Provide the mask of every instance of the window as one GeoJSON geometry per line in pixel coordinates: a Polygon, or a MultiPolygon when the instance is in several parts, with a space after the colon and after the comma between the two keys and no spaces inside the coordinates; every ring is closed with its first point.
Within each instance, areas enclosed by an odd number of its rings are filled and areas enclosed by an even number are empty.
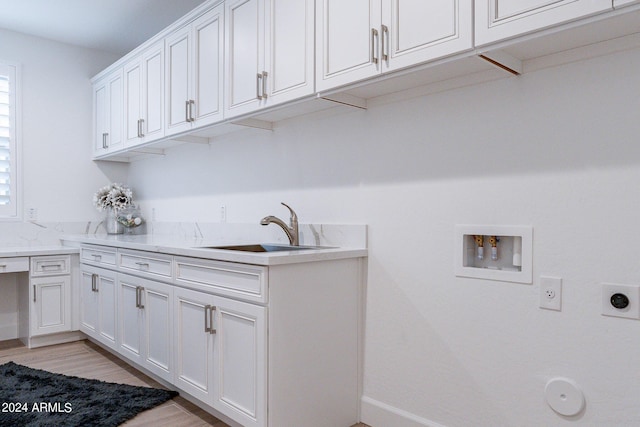
{"type": "Polygon", "coordinates": [[[18,204],[18,157],[17,134],[18,111],[17,104],[17,66],[0,62],[0,218],[18,219],[19,215],[18,204]]]}

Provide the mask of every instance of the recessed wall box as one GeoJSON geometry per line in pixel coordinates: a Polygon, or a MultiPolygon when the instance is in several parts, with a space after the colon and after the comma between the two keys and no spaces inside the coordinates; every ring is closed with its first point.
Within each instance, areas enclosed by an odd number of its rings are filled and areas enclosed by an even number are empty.
{"type": "Polygon", "coordinates": [[[455,226],[455,275],[459,276],[520,283],[532,283],[532,242],[533,228],[529,226],[460,225],[455,226]],[[480,253],[489,253],[498,254],[495,256],[479,256],[480,253]],[[483,244],[483,248],[479,248],[479,244],[483,244]],[[484,236],[483,240],[477,237],[484,236]]]}

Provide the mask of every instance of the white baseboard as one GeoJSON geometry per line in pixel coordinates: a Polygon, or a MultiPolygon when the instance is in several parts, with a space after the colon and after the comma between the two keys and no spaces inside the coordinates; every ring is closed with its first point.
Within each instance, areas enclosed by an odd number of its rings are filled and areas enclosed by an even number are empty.
{"type": "Polygon", "coordinates": [[[20,339],[23,343],[23,344],[29,348],[35,348],[77,341],[85,339],[84,334],[79,331],[71,331],[69,332],[65,332],[27,338],[21,337],[20,339]]]}
{"type": "Polygon", "coordinates": [[[361,421],[366,424],[372,427],[385,427],[389,426],[400,427],[447,427],[443,425],[408,412],[368,397],[364,395],[361,400],[361,421]]]}

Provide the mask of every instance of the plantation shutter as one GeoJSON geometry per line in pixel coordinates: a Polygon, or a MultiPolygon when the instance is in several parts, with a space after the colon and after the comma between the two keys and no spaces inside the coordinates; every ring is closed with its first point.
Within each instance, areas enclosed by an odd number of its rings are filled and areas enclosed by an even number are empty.
{"type": "Polygon", "coordinates": [[[14,217],[17,215],[16,184],[17,170],[16,153],[16,131],[15,127],[16,119],[16,95],[15,84],[16,76],[16,67],[0,63],[0,217],[14,217]]]}

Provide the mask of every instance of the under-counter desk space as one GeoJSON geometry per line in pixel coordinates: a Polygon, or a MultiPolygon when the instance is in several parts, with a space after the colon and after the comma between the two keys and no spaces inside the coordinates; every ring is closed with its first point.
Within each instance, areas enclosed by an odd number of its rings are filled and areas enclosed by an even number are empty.
{"type": "Polygon", "coordinates": [[[73,322],[72,303],[73,299],[72,278],[75,271],[72,267],[72,263],[78,264],[77,259],[78,249],[60,246],[24,247],[0,248],[0,340],[19,339],[29,348],[75,340],[80,338],[80,333],[73,333],[73,322]]]}

